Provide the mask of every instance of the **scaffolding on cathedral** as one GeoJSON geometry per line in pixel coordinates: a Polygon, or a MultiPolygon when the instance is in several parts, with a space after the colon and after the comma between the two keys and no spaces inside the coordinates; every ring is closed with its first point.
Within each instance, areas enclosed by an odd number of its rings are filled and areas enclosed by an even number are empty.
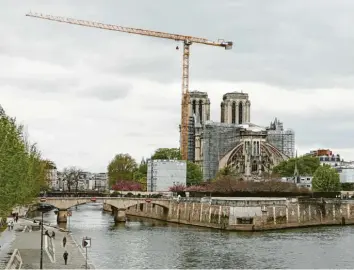
{"type": "Polygon", "coordinates": [[[203,163],[202,167],[203,175],[203,180],[206,181],[213,179],[216,175],[219,170],[219,160],[231,150],[240,140],[239,127],[233,124],[220,123],[216,123],[211,121],[207,121],[204,126],[203,133],[203,163]]]}
{"type": "Polygon", "coordinates": [[[195,160],[195,115],[189,117],[189,121],[188,136],[188,161],[194,162],[195,160]]]}
{"type": "Polygon", "coordinates": [[[284,123],[280,122],[276,117],[273,123],[272,121],[267,129],[267,141],[276,147],[284,154],[291,158],[293,158],[295,154],[295,133],[292,129],[288,129],[284,131],[283,124],[284,123]]]}

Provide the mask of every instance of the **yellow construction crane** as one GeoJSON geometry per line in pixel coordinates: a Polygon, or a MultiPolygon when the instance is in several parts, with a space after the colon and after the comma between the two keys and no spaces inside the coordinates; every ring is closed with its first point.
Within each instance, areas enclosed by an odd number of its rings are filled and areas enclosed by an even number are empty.
{"type": "Polygon", "coordinates": [[[221,40],[215,41],[211,41],[207,39],[195,37],[169,33],[126,27],[83,20],[80,20],[58,16],[46,15],[38,13],[28,13],[26,16],[60,22],[83,26],[103,29],[141,35],[174,40],[183,42],[183,61],[182,84],[182,99],[181,122],[181,131],[180,144],[182,159],[187,161],[188,157],[188,137],[189,115],[189,67],[190,45],[193,43],[222,47],[226,49],[232,49],[233,42],[221,40]]]}

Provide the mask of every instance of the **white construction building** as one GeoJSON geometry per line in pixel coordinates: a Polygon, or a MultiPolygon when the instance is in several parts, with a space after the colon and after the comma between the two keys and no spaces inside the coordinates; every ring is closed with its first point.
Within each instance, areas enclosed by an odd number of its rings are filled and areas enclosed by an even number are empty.
{"type": "Polygon", "coordinates": [[[147,167],[148,165],[147,176],[147,192],[165,192],[169,191],[169,188],[175,185],[186,185],[187,170],[187,166],[186,161],[176,160],[148,160],[147,167]]]}

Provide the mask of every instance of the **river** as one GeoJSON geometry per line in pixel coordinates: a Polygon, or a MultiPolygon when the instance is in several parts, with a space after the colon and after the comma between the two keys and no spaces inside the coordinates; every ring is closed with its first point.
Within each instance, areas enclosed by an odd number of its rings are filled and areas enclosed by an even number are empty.
{"type": "MultiPolygon", "coordinates": [[[[354,268],[353,248],[354,240],[354,227],[349,226],[341,227],[329,227],[295,230],[264,232],[228,232],[175,224],[140,218],[132,218],[131,227],[127,227],[123,224],[116,226],[111,215],[102,211],[102,206],[89,204],[80,206],[73,213],[70,219],[70,227],[76,240],[81,243],[82,237],[87,236],[92,238],[92,246],[88,251],[88,256],[96,268],[150,268],[165,269],[178,268],[182,269],[191,268],[244,268],[248,269],[261,268],[290,268],[294,269],[305,268],[347,268],[354,268]]],[[[55,223],[56,218],[53,212],[46,215],[47,221],[55,223]]]]}

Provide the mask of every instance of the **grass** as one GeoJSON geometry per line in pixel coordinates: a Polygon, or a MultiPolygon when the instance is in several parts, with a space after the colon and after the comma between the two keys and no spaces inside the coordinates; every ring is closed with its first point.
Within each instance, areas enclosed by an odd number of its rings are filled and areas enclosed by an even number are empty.
{"type": "Polygon", "coordinates": [[[0,236],[1,234],[1,233],[7,229],[7,226],[3,226],[1,227],[0,228],[0,236]]]}

